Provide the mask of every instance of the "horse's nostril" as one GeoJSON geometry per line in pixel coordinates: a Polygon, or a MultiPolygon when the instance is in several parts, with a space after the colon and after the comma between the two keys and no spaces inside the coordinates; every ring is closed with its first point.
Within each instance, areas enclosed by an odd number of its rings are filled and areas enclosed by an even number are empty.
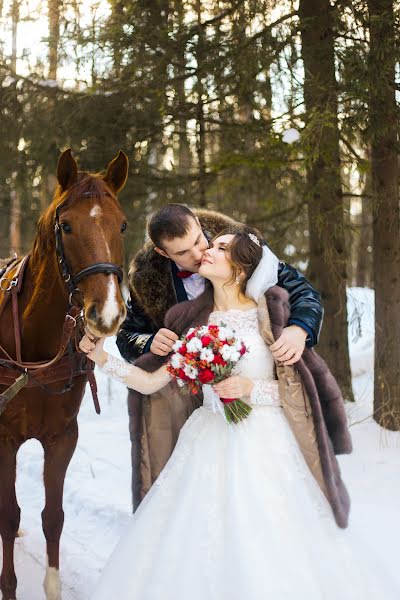
{"type": "Polygon", "coordinates": [[[96,306],[97,305],[93,304],[88,308],[87,313],[87,318],[93,321],[97,321],[97,311],[96,306]]]}

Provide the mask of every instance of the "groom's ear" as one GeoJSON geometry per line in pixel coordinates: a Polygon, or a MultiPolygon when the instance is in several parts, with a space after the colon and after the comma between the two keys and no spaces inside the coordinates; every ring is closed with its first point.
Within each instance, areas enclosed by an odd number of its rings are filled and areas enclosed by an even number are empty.
{"type": "Polygon", "coordinates": [[[168,254],[162,249],[158,247],[154,247],[154,250],[162,256],[166,258],[169,258],[168,254]]]}

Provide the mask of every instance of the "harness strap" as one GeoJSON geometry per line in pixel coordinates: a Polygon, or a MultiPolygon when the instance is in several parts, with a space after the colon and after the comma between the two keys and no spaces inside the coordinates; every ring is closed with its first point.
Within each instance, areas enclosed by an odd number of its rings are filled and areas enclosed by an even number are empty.
{"type": "Polygon", "coordinates": [[[16,353],[16,359],[19,364],[22,364],[21,345],[21,336],[19,316],[18,301],[18,293],[16,287],[11,289],[12,309],[14,325],[14,334],[16,353]]]}
{"type": "MultiPolygon", "coordinates": [[[[34,370],[48,368],[57,362],[63,355],[74,330],[77,320],[77,318],[81,310],[78,306],[72,306],[70,310],[65,317],[59,351],[55,357],[49,361],[35,362],[22,362],[22,360],[14,360],[1,345],[0,349],[13,364],[24,369],[34,370]]],[[[18,330],[18,338],[20,334],[18,330]]]]}
{"type": "Polygon", "coordinates": [[[29,260],[30,255],[28,254],[20,260],[17,266],[14,262],[7,267],[5,271],[4,271],[0,280],[0,291],[4,293],[5,297],[4,302],[0,306],[0,318],[7,304],[8,300],[10,296],[7,292],[14,289],[18,293],[20,292],[22,285],[24,272],[26,267],[29,260]],[[9,278],[8,274],[16,268],[16,270],[13,276],[9,278]]]}
{"type": "Polygon", "coordinates": [[[28,374],[24,373],[18,377],[12,385],[4,392],[0,396],[0,417],[4,410],[6,409],[7,405],[22,388],[27,384],[28,380],[28,374]]]}
{"type": "Polygon", "coordinates": [[[92,367],[89,371],[89,368],[86,373],[87,373],[88,380],[92,394],[95,410],[98,415],[101,411],[97,392],[97,385],[93,370],[92,367]]]}

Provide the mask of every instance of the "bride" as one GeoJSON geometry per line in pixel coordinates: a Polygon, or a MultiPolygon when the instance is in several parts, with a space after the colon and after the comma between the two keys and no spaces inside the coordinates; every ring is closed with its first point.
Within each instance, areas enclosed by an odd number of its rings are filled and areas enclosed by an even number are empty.
{"type": "MultiPolygon", "coordinates": [[[[199,299],[174,306],[167,316],[170,328],[180,335],[191,326],[208,323],[228,325],[250,350],[238,363],[234,375],[212,387],[205,385],[203,405],[193,413],[182,429],[173,455],[134,515],[128,529],[112,555],[92,596],[92,600],[264,600],[371,600],[394,598],[388,576],[378,566],[376,558],[347,526],[349,498],[341,477],[335,454],[352,451],[342,399],[336,383],[324,362],[313,350],[306,349],[301,360],[295,366],[275,365],[269,348],[284,324],[285,291],[276,287],[278,260],[262,242],[257,230],[246,227],[233,232],[224,232],[214,239],[203,258],[200,273],[213,284],[199,299]],[[219,397],[239,397],[251,403],[253,409],[248,418],[237,425],[229,425],[218,407],[219,397]]],[[[142,357],[142,368],[133,366],[106,353],[101,339],[96,344],[86,335],[81,342],[81,349],[107,373],[142,393],[152,393],[170,382],[165,365],[158,368],[160,357],[142,357]]]]}

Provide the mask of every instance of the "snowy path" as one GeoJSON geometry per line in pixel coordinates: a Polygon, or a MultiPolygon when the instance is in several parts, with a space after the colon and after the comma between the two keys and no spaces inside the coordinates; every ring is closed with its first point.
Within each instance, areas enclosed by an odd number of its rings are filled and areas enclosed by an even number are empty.
{"type": "MultiPolygon", "coordinates": [[[[90,395],[86,393],[80,416],[80,439],[66,478],[64,498],[65,523],[61,544],[61,568],[63,588],[63,600],[86,600],[102,568],[130,518],[130,450],[125,387],[105,379],[100,372],[97,376],[102,408],[101,417],[95,414],[90,395]]],[[[373,316],[369,309],[371,298],[371,291],[355,290],[352,306],[362,307],[363,337],[351,345],[354,380],[357,404],[347,406],[350,423],[362,422],[350,426],[355,450],[352,455],[340,457],[342,472],[352,498],[351,523],[365,532],[365,541],[376,548],[392,573],[397,573],[397,542],[400,537],[400,521],[398,517],[398,506],[400,495],[400,433],[385,432],[370,420],[362,421],[371,411],[372,377],[372,328],[373,316]]],[[[17,494],[22,513],[21,528],[24,535],[16,542],[16,564],[19,600],[45,600],[42,586],[45,570],[45,545],[40,515],[44,502],[42,479],[42,450],[37,441],[30,441],[23,446],[18,456],[17,494]]]]}

